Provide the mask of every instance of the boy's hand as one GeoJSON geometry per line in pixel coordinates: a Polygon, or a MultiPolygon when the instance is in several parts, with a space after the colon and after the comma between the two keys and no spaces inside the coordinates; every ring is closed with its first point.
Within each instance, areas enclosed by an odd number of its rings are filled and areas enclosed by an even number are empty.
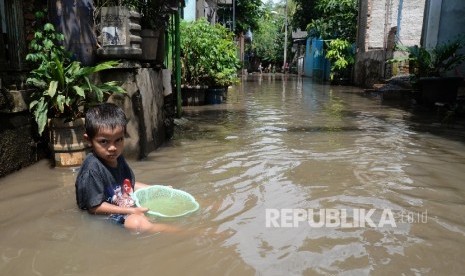
{"type": "Polygon", "coordinates": [[[148,208],[142,207],[133,207],[131,208],[132,210],[132,214],[139,214],[137,215],[143,214],[149,210],[148,208]]]}

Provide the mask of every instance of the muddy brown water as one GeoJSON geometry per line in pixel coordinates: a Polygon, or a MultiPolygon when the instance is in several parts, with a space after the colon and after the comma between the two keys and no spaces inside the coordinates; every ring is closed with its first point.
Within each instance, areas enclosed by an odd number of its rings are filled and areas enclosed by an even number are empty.
{"type": "Polygon", "coordinates": [[[439,124],[436,117],[429,118],[381,103],[379,99],[360,96],[358,88],[330,86],[312,83],[310,79],[284,78],[279,76],[243,79],[242,84],[230,89],[226,104],[187,108],[176,130],[175,138],[142,161],[130,161],[138,180],[145,183],[170,185],[191,193],[200,203],[201,209],[190,216],[166,222],[185,229],[183,235],[165,234],[143,235],[131,234],[99,217],[79,211],[75,205],[74,186],[75,172],[69,169],[50,169],[47,159],[0,180],[0,275],[314,275],[460,275],[465,273],[465,134],[460,128],[447,128],[439,124]]]}

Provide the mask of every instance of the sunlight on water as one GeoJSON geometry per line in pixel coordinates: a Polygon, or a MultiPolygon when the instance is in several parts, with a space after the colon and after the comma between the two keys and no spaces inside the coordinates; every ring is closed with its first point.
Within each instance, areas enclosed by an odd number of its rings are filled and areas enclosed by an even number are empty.
{"type": "Polygon", "coordinates": [[[152,275],[156,272],[166,275],[190,274],[195,275],[402,275],[462,275],[465,267],[462,257],[465,253],[465,155],[464,132],[460,129],[449,129],[429,123],[436,118],[425,118],[401,109],[382,104],[378,99],[363,97],[357,88],[320,85],[305,79],[265,75],[258,79],[250,77],[240,85],[229,90],[227,103],[213,106],[185,107],[184,116],[178,123],[174,139],[142,161],[131,161],[137,180],[151,184],[172,185],[193,195],[202,207],[193,214],[168,222],[187,230],[183,235],[133,235],[99,217],[92,216],[77,210],[74,200],[74,172],[67,170],[50,169],[45,161],[0,180],[0,208],[10,211],[1,213],[0,273],[7,275],[90,275],[123,274],[152,275]],[[338,223],[334,213],[346,216],[347,221],[338,223]]]}

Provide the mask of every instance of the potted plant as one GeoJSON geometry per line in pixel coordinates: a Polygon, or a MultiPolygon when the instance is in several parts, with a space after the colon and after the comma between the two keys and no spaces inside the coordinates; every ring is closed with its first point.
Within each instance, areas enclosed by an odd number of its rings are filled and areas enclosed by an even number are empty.
{"type": "MultiPolygon", "coordinates": [[[[115,61],[106,61],[91,67],[82,67],[80,62],[71,60],[71,56],[60,43],[64,40],[63,34],[56,32],[53,24],[45,23],[42,30],[36,31],[30,43],[30,52],[25,58],[38,66],[32,70],[26,82],[35,88],[35,92],[31,93],[29,108],[38,126],[38,134],[42,135],[46,127],[50,127],[50,142],[57,166],[70,166],[79,165],[85,154],[74,153],[85,148],[84,143],[81,139],[83,132],[83,115],[88,107],[103,101],[112,93],[122,93],[126,92],[115,82],[94,83],[94,73],[113,68],[119,63],[115,61]],[[67,150],[72,153],[66,157],[58,152],[67,150]],[[56,129],[63,129],[68,132],[59,134],[55,133],[56,129]],[[75,127],[81,127],[81,130],[76,130],[75,127]]],[[[38,12],[37,17],[44,16],[38,12]]]]}
{"type": "MultiPolygon", "coordinates": [[[[219,103],[224,97],[227,87],[238,82],[237,70],[241,67],[236,54],[236,46],[233,40],[233,33],[228,30],[220,24],[212,25],[203,18],[192,22],[182,22],[181,27],[181,55],[182,83],[184,87],[200,87],[206,94],[207,103],[219,103]],[[213,102],[209,101],[209,93],[218,94],[219,96],[215,98],[213,102]],[[210,92],[206,90],[208,88],[210,92]]],[[[184,89],[184,92],[188,91],[184,89]]]]}
{"type": "Polygon", "coordinates": [[[396,46],[397,49],[408,54],[406,57],[395,58],[388,61],[389,62],[408,61],[411,75],[411,82],[413,86],[417,88],[420,92],[419,100],[427,104],[433,104],[438,102],[450,103],[456,101],[458,88],[463,80],[461,77],[449,76],[448,74],[458,66],[465,60],[465,55],[457,52],[464,47],[464,39],[457,39],[447,43],[441,44],[433,48],[429,49],[417,46],[396,46]]]}
{"type": "Polygon", "coordinates": [[[161,65],[164,61],[164,48],[165,38],[164,40],[166,26],[168,22],[169,16],[166,5],[166,0],[146,0],[144,1],[138,1],[137,8],[141,15],[141,19],[140,23],[142,28],[141,33],[142,41],[141,45],[142,51],[142,59],[150,62],[154,62],[161,65]]]}

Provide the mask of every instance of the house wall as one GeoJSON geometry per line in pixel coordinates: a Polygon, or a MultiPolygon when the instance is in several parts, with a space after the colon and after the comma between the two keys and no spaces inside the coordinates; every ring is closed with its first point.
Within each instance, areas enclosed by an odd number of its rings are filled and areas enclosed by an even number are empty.
{"type": "Polygon", "coordinates": [[[195,0],[186,0],[185,2],[185,6],[183,9],[183,14],[184,12],[183,19],[187,21],[192,21],[196,20],[196,5],[197,1],[195,0]]]}
{"type": "Polygon", "coordinates": [[[309,38],[307,38],[306,43],[305,51],[304,64],[303,72],[304,76],[311,77],[313,77],[313,71],[312,69],[313,65],[312,46],[311,41],[313,41],[309,38]]]}
{"type": "Polygon", "coordinates": [[[356,62],[354,66],[354,84],[364,87],[369,87],[390,75],[390,70],[386,66],[385,61],[392,57],[395,43],[401,43],[404,45],[414,45],[420,43],[423,18],[424,12],[425,0],[359,0],[359,6],[358,31],[356,43],[357,50],[356,57],[356,62]]]}
{"type": "Polygon", "coordinates": [[[197,1],[196,2],[196,19],[203,17],[205,17],[205,8],[207,5],[206,1],[204,0],[199,0],[197,1]]]}
{"type": "Polygon", "coordinates": [[[330,64],[329,59],[325,58],[325,54],[323,44],[324,44],[323,40],[318,39],[314,38],[307,38],[304,65],[304,75],[310,77],[319,82],[324,82],[330,80],[330,64]]]}
{"type": "MultiPolygon", "coordinates": [[[[7,11],[0,16],[2,21],[2,33],[8,40],[16,42],[9,45],[9,63],[0,65],[0,177],[34,163],[45,156],[45,150],[47,145],[41,143],[38,137],[35,123],[31,115],[28,111],[28,106],[27,101],[30,91],[26,89],[25,81],[27,77],[28,66],[24,59],[27,51],[27,41],[31,40],[33,36],[33,29],[32,24],[34,20],[34,12],[42,9],[43,2],[39,1],[26,0],[22,1],[7,1],[8,5],[2,6],[2,10],[8,6],[14,5],[14,12],[7,11]],[[9,28],[5,27],[8,22],[9,28]],[[10,18],[4,16],[9,14],[10,18]],[[3,32],[9,32],[4,35],[3,32]]],[[[0,47],[4,47],[1,42],[0,47]]]]}
{"type": "Polygon", "coordinates": [[[354,83],[359,86],[371,88],[375,84],[381,79],[383,79],[384,68],[385,52],[383,49],[378,49],[369,51],[357,53],[356,57],[356,61],[354,67],[354,83]]]}
{"type": "Polygon", "coordinates": [[[40,144],[37,133],[34,121],[31,115],[28,111],[27,98],[30,92],[25,90],[18,90],[13,88],[8,90],[4,89],[0,90],[0,177],[32,164],[42,158],[45,154],[46,144],[40,144]]]}
{"type": "Polygon", "coordinates": [[[422,29],[422,25],[424,14],[425,4],[426,0],[414,0],[416,1],[408,0],[410,1],[401,0],[402,8],[399,12],[400,16],[398,20],[397,27],[397,32],[398,42],[408,46],[419,45],[421,40],[422,29]]]}
{"type": "MultiPolygon", "coordinates": [[[[447,0],[427,0],[424,23],[425,27],[424,29],[422,43],[425,47],[430,48],[454,39],[461,35],[461,36],[465,36],[465,1],[447,0]]],[[[454,72],[450,72],[453,74],[464,77],[465,75],[465,64],[463,64],[454,72]]],[[[459,52],[465,53],[465,49],[463,49],[459,52]]]]}
{"type": "Polygon", "coordinates": [[[68,51],[72,52],[75,58],[80,61],[85,65],[91,65],[95,63],[95,51],[97,44],[94,29],[93,0],[61,0],[59,1],[49,1],[48,13],[50,21],[56,26],[57,30],[64,34],[65,40],[65,45],[68,51]]]}
{"type": "Polygon", "coordinates": [[[109,70],[101,72],[101,80],[105,82],[112,80],[120,82],[122,86],[126,91],[125,96],[117,95],[113,96],[108,100],[123,108],[128,119],[127,132],[127,136],[125,140],[125,156],[134,159],[141,159],[147,156],[149,152],[153,151],[169,138],[166,134],[169,126],[165,125],[166,117],[164,112],[164,106],[165,98],[163,86],[163,71],[150,68],[141,68],[136,62],[125,62],[122,69],[109,70]]]}

